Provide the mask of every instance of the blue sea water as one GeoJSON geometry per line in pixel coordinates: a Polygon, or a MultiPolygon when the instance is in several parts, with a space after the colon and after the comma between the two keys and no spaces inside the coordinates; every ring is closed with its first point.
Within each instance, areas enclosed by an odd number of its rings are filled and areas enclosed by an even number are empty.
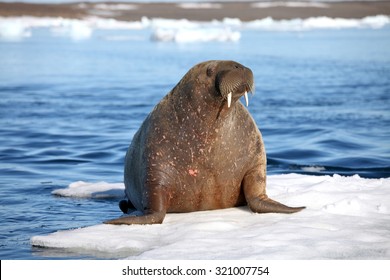
{"type": "Polygon", "coordinates": [[[351,175],[358,174],[362,177],[381,178],[390,176],[390,29],[385,28],[377,30],[354,29],[295,32],[266,32],[251,30],[242,31],[241,41],[234,43],[220,43],[216,42],[183,44],[152,42],[148,31],[97,31],[88,40],[74,41],[66,37],[55,37],[46,29],[33,30],[33,36],[17,42],[0,42],[0,226],[0,259],[92,258],[82,253],[32,248],[29,242],[30,237],[60,230],[96,224],[120,214],[116,200],[78,199],[54,197],[50,192],[79,180],[94,181],[122,182],[124,155],[133,135],[152,108],[180,79],[196,63],[211,59],[228,59],[235,60],[251,68],[255,75],[256,91],[249,101],[249,109],[262,132],[267,151],[269,174],[298,173],[317,175],[332,174],[351,175]]]}

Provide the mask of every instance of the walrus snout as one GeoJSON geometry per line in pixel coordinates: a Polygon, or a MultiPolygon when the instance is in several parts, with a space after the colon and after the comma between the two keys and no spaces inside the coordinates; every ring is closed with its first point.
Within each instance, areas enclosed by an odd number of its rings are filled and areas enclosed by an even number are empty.
{"type": "Polygon", "coordinates": [[[216,76],[216,87],[220,93],[223,99],[227,100],[228,108],[231,108],[232,101],[235,102],[242,96],[246,97],[245,98],[246,106],[249,106],[248,92],[254,92],[254,82],[252,70],[240,64],[236,63],[227,69],[224,69],[218,72],[216,76]]]}

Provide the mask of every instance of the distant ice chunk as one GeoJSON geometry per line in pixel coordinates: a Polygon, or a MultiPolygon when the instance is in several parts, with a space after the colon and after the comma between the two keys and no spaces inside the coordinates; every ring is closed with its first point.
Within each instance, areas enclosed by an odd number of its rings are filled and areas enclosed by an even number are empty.
{"type": "Polygon", "coordinates": [[[53,190],[52,194],[60,196],[68,197],[85,198],[119,198],[124,197],[124,183],[113,183],[101,182],[91,183],[82,181],[78,181],[70,184],[67,188],[53,190]]]}
{"type": "Polygon", "coordinates": [[[171,19],[162,19],[159,18],[150,20],[150,26],[153,31],[152,36],[152,40],[162,42],[190,43],[195,42],[208,42],[212,41],[225,42],[236,42],[240,40],[241,35],[239,31],[235,31],[229,26],[218,21],[202,22],[190,21],[186,19],[177,20],[171,19]]]}
{"type": "Polygon", "coordinates": [[[183,28],[177,29],[171,29],[157,28],[152,35],[152,39],[156,41],[167,42],[185,43],[202,42],[208,42],[212,41],[223,42],[236,42],[240,40],[241,34],[237,31],[233,31],[229,28],[217,28],[187,29],[183,28]]]}
{"type": "Polygon", "coordinates": [[[326,170],[326,168],[322,166],[308,166],[300,168],[304,171],[309,172],[318,172],[326,170]]]}
{"type": "Polygon", "coordinates": [[[155,29],[192,29],[201,28],[206,26],[209,24],[206,22],[202,23],[204,24],[199,23],[201,22],[191,21],[187,19],[170,19],[158,18],[155,18],[151,19],[147,19],[148,24],[150,28],[155,29]]]}
{"type": "Polygon", "coordinates": [[[222,21],[222,22],[224,25],[240,27],[242,26],[242,21],[240,19],[236,18],[224,18],[222,21]]]}
{"type": "Polygon", "coordinates": [[[74,40],[78,41],[79,40],[83,40],[88,39],[92,36],[93,30],[93,29],[87,22],[79,20],[63,20],[59,25],[52,28],[52,32],[56,35],[59,35],[69,37],[74,40]]]}
{"type": "Polygon", "coordinates": [[[31,36],[31,33],[30,26],[24,22],[21,18],[0,18],[0,39],[10,41],[18,41],[31,36]]]}
{"type": "Polygon", "coordinates": [[[366,17],[362,19],[328,18],[330,17],[313,17],[305,19],[295,18],[297,19],[283,20],[276,20],[270,17],[265,18],[248,22],[242,24],[243,28],[271,31],[306,31],[320,29],[335,29],[358,28],[371,28],[376,29],[384,27],[390,24],[390,16],[377,15],[379,16],[366,17]]]}
{"type": "Polygon", "coordinates": [[[378,29],[390,24],[390,17],[388,16],[383,15],[380,15],[376,16],[370,16],[366,17],[361,20],[362,26],[365,27],[371,28],[378,29]]]}

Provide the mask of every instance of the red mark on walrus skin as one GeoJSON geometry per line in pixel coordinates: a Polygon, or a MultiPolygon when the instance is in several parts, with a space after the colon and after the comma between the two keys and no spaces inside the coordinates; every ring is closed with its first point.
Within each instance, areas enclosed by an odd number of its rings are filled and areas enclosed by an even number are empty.
{"type": "Polygon", "coordinates": [[[194,169],[189,169],[188,171],[189,175],[194,176],[192,177],[196,177],[198,173],[198,170],[197,169],[193,170],[194,169]]]}

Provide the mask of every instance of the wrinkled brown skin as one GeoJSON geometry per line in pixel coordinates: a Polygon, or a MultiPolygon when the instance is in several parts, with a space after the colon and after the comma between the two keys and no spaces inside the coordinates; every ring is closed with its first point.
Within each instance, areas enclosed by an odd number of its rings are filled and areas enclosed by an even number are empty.
{"type": "Polygon", "coordinates": [[[108,224],[149,224],[162,223],[167,212],[187,212],[218,209],[240,206],[247,204],[252,211],[258,213],[294,213],[306,207],[289,207],[268,198],[266,194],[266,156],[261,134],[254,121],[247,110],[238,100],[245,93],[253,90],[253,75],[251,70],[233,61],[207,61],[194,66],[171,91],[151,112],[135,135],[126,155],[124,177],[126,196],[136,209],[143,212],[143,216],[126,216],[104,222],[108,224]],[[228,109],[227,100],[228,91],[233,91],[231,105],[228,109]]]}

